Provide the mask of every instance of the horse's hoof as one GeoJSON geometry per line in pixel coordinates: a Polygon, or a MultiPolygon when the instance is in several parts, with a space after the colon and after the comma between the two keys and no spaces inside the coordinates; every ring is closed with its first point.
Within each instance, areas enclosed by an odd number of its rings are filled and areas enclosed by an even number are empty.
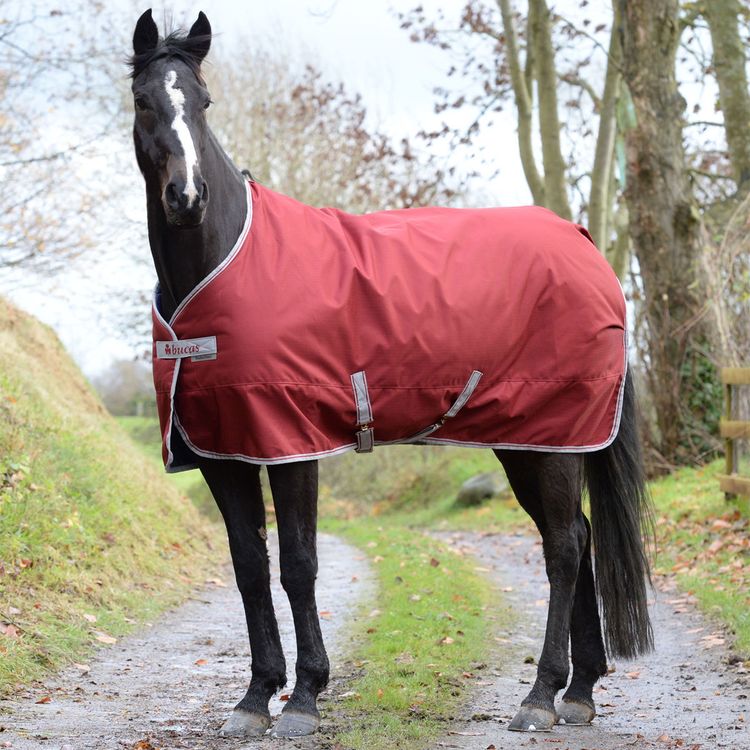
{"type": "Polygon", "coordinates": [[[239,709],[235,709],[228,719],[224,724],[219,731],[219,735],[223,737],[255,737],[264,735],[270,724],[270,715],[246,711],[239,709]]]}
{"type": "Polygon", "coordinates": [[[557,707],[558,723],[570,725],[587,725],[591,723],[596,714],[594,707],[577,701],[570,701],[563,699],[557,707]]]}
{"type": "Polygon", "coordinates": [[[319,726],[320,722],[320,717],[316,714],[304,713],[296,711],[283,711],[277,723],[271,733],[271,736],[275,738],[293,738],[311,734],[315,732],[319,726]]]}
{"type": "Polygon", "coordinates": [[[556,715],[554,711],[550,711],[546,709],[530,706],[522,706],[513,718],[508,727],[509,731],[530,732],[547,732],[552,731],[556,721],[556,715]]]}

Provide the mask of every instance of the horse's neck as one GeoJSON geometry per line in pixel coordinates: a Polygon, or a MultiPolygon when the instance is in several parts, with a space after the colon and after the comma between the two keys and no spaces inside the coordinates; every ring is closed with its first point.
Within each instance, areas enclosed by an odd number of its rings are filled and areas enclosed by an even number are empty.
{"type": "Polygon", "coordinates": [[[178,305],[197,284],[222,262],[234,245],[242,229],[246,216],[247,204],[245,178],[234,166],[211,133],[205,152],[201,157],[202,174],[209,186],[210,197],[203,222],[196,228],[181,229],[169,226],[166,222],[159,192],[147,186],[147,201],[149,240],[161,291],[162,314],[169,319],[178,305]]]}

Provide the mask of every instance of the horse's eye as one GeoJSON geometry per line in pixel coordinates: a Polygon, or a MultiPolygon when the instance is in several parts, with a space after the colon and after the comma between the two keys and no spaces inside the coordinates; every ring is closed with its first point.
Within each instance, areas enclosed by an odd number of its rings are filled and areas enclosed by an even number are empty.
{"type": "Polygon", "coordinates": [[[213,100],[209,99],[207,100],[206,100],[203,106],[203,109],[206,110],[211,106],[213,100]]]}
{"type": "Polygon", "coordinates": [[[141,96],[137,96],[134,101],[135,107],[138,111],[143,111],[148,109],[148,104],[145,98],[141,96]]]}

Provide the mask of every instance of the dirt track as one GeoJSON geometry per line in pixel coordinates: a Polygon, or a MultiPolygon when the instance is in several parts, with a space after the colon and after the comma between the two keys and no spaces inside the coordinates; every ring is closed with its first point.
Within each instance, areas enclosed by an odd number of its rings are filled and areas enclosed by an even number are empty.
{"type": "MultiPolygon", "coordinates": [[[[335,699],[346,690],[352,667],[341,657],[350,645],[351,619],[361,601],[374,596],[371,576],[361,554],[331,536],[321,536],[318,600],[324,634],[335,670],[331,686],[322,697],[323,721],[321,734],[294,742],[263,739],[255,742],[218,739],[216,732],[247,685],[249,656],[240,601],[229,572],[224,587],[213,585],[142,633],[98,653],[86,674],[71,668],[53,680],[24,692],[12,701],[0,702],[0,746],[23,750],[105,750],[143,748],[210,750],[253,750],[283,746],[313,750],[330,748],[339,722],[335,699]],[[50,703],[35,703],[48,695],[50,703]]],[[[660,748],[750,750],[750,680],[741,667],[726,664],[727,651],[719,632],[698,615],[686,597],[662,585],[653,608],[657,653],[633,663],[617,663],[615,672],[602,681],[596,692],[599,714],[591,728],[558,727],[548,734],[516,734],[506,731],[506,724],[534,678],[535,666],[523,661],[540,653],[548,590],[539,545],[531,538],[454,533],[443,538],[463,554],[476,555],[477,563],[505,592],[504,606],[512,607],[517,619],[512,632],[496,632],[497,655],[476,677],[474,695],[451,730],[436,746],[458,750],[514,749],[599,750],[660,748]]],[[[276,577],[274,594],[289,672],[293,676],[294,649],[290,614],[276,577]]],[[[270,710],[276,715],[284,705],[275,697],[270,710]]]]}
{"type": "Polygon", "coordinates": [[[476,718],[457,724],[438,746],[460,750],[484,750],[493,744],[497,750],[528,748],[564,750],[617,750],[625,748],[675,748],[709,750],[716,748],[750,749],[750,676],[742,667],[729,665],[723,635],[697,613],[687,597],[677,592],[669,582],[659,581],[651,610],[656,638],[656,652],[632,662],[617,662],[616,671],[602,680],[594,690],[599,714],[590,727],[557,726],[552,733],[521,734],[508,732],[505,727],[535,678],[536,665],[523,663],[527,657],[539,658],[543,637],[548,593],[540,542],[525,536],[513,537],[493,535],[453,534],[442,537],[463,554],[472,554],[502,589],[519,621],[512,633],[496,633],[501,669],[489,669],[477,678],[477,691],[465,713],[476,718]]]}
{"type": "MultiPolygon", "coordinates": [[[[86,675],[73,668],[9,701],[0,701],[0,746],[16,750],[104,750],[140,747],[232,750],[251,747],[250,743],[217,738],[218,729],[248,687],[250,655],[242,606],[230,569],[220,585],[212,584],[150,628],[100,652],[88,664],[90,671],[86,675]],[[36,703],[49,695],[50,703],[36,703]]],[[[372,597],[372,577],[362,554],[333,536],[319,536],[320,571],[316,593],[323,634],[334,670],[349,647],[348,636],[360,600],[372,597]]],[[[280,695],[291,693],[294,675],[295,646],[291,614],[286,597],[279,584],[275,535],[270,536],[273,592],[290,682],[280,695]]],[[[278,715],[283,705],[277,694],[271,701],[271,715],[278,715]]]]}

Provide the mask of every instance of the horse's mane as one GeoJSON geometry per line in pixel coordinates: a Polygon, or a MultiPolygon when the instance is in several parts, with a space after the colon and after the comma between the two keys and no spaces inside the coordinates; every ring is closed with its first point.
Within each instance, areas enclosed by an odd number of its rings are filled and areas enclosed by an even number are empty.
{"type": "Polygon", "coordinates": [[[134,54],[126,60],[131,69],[130,77],[135,78],[154,61],[161,58],[176,58],[187,64],[198,79],[202,80],[200,72],[200,66],[211,37],[210,35],[189,37],[183,32],[178,30],[172,32],[158,42],[157,46],[153,49],[139,54],[134,54]]]}

